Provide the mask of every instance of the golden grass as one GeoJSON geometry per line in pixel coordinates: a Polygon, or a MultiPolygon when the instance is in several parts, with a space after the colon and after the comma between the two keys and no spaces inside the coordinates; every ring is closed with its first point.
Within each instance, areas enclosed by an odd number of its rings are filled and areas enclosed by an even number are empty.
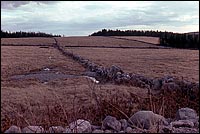
{"type": "Polygon", "coordinates": [[[106,48],[108,49],[100,48],[65,48],[66,50],[82,56],[83,57],[88,59],[96,63],[104,66],[109,67],[112,65],[116,65],[121,67],[125,72],[132,73],[139,73],[146,76],[151,77],[162,77],[165,75],[169,75],[173,76],[187,80],[195,82],[199,82],[199,52],[198,50],[194,50],[172,49],[124,49],[106,48]]]}

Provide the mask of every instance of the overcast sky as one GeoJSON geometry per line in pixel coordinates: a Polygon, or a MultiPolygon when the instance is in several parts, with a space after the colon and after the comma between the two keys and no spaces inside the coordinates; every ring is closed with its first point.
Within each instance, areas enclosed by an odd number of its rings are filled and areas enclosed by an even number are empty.
{"type": "Polygon", "coordinates": [[[83,36],[91,34],[104,28],[116,30],[114,29],[126,30],[130,29],[135,30],[154,30],[176,32],[182,33],[187,32],[199,31],[199,1],[52,1],[54,2],[48,1],[1,1],[1,29],[8,31],[32,31],[37,32],[39,31],[48,33],[59,34],[67,36],[83,36]]]}

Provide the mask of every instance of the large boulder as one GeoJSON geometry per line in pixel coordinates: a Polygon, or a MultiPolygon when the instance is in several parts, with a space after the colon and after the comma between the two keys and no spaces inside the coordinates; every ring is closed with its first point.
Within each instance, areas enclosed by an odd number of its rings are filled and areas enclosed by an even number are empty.
{"type": "Polygon", "coordinates": [[[69,124],[69,128],[73,131],[71,132],[84,133],[91,133],[92,131],[90,122],[87,121],[82,119],[78,119],[78,120],[69,124]]]}
{"type": "Polygon", "coordinates": [[[176,120],[188,120],[197,121],[198,117],[196,111],[190,108],[186,107],[187,108],[180,108],[176,113],[176,118],[175,116],[176,120]]]}
{"type": "Polygon", "coordinates": [[[131,119],[128,121],[133,124],[131,125],[144,129],[149,129],[155,125],[159,124],[157,123],[161,124],[168,125],[168,124],[164,117],[160,115],[156,114],[151,111],[139,111],[137,112],[129,118],[131,119]]]}
{"type": "Polygon", "coordinates": [[[105,129],[110,129],[110,128],[116,131],[120,131],[121,129],[121,125],[120,121],[118,121],[115,117],[109,116],[105,116],[107,117],[103,120],[102,127],[105,131],[105,129]]]}
{"type": "Polygon", "coordinates": [[[18,127],[14,125],[13,125],[3,133],[21,133],[21,129],[18,127]]]}

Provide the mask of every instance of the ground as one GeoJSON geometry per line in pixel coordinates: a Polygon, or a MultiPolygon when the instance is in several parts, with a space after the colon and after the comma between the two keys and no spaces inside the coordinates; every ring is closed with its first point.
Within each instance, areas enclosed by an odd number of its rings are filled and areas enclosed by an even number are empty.
{"type": "MultiPolygon", "coordinates": [[[[148,99],[147,89],[132,86],[120,85],[115,85],[111,83],[101,84],[95,84],[89,79],[81,75],[88,70],[70,58],[61,54],[56,48],[52,47],[55,42],[52,38],[20,38],[18,39],[1,39],[1,114],[1,130],[4,131],[9,125],[14,124],[21,126],[27,126],[27,122],[33,125],[39,124],[49,126],[53,124],[60,125],[65,125],[69,123],[73,120],[78,117],[90,120],[97,124],[100,123],[101,118],[97,116],[104,116],[107,114],[116,114],[120,117],[126,118],[123,114],[119,112],[120,110],[129,116],[141,109],[148,109],[150,104],[146,99],[148,99]],[[22,75],[24,77],[31,74],[49,73],[48,77],[52,77],[50,72],[67,75],[74,75],[75,77],[57,79],[53,79],[45,82],[34,78],[28,79],[11,79],[15,76],[22,75]],[[32,45],[30,46],[12,46],[13,44],[24,45],[32,45]],[[36,45],[49,45],[47,48],[36,45]],[[48,67],[50,71],[44,72],[48,67]],[[115,107],[108,105],[112,103],[115,107]],[[6,125],[6,119],[10,119],[8,120],[6,125]],[[4,46],[6,44],[9,46],[4,46]]],[[[106,37],[64,37],[60,38],[57,38],[59,45],[63,47],[67,51],[72,52],[92,61],[93,62],[106,67],[110,67],[112,65],[116,65],[122,68],[126,72],[140,74],[151,78],[162,77],[166,75],[170,75],[190,81],[195,82],[199,82],[199,50],[168,49],[151,49],[146,47],[151,47],[154,45],[135,41],[125,40],[106,37]],[[108,46],[113,47],[117,46],[142,47],[144,48],[132,48],[128,49],[116,48],[99,48],[89,47],[75,48],[69,46],[108,46]]],[[[152,38],[147,41],[146,37],[141,39],[151,43],[152,43],[152,38]]],[[[160,109],[159,105],[156,109],[160,109]]]]}

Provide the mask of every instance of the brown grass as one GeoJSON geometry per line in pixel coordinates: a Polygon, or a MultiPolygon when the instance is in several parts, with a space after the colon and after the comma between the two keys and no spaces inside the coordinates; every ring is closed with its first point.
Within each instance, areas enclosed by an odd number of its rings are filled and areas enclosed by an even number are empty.
{"type": "Polygon", "coordinates": [[[114,64],[115,65],[120,66],[125,72],[142,74],[143,75],[150,77],[162,77],[166,75],[169,75],[177,77],[181,79],[190,80],[188,81],[198,82],[199,80],[199,52],[198,50],[194,50],[172,49],[123,49],[105,48],[107,49],[99,48],[68,48],[70,49],[65,48],[66,50],[82,56],[83,57],[88,59],[96,63],[104,66],[109,67],[114,64]]]}
{"type": "Polygon", "coordinates": [[[19,74],[23,74],[35,71],[45,67],[59,67],[59,71],[66,74],[79,74],[85,70],[82,66],[70,59],[62,55],[61,55],[59,51],[51,47],[47,48],[42,48],[34,46],[13,46],[15,47],[9,46],[1,46],[1,69],[2,75],[1,73],[1,78],[5,78],[12,75],[19,74]]]}
{"type": "Polygon", "coordinates": [[[159,41],[159,37],[155,37],[141,36],[114,36],[114,37],[127,39],[134,40],[142,41],[154,44],[160,44],[159,41]]]}
{"type": "Polygon", "coordinates": [[[22,44],[22,45],[26,44],[27,45],[52,45],[54,42],[55,41],[51,38],[39,37],[29,37],[27,38],[1,38],[1,45],[4,44],[11,44],[11,45],[13,44],[18,45],[22,44]]]}
{"type": "Polygon", "coordinates": [[[94,36],[88,37],[84,37],[84,36],[82,37],[67,37],[61,38],[57,37],[56,39],[57,39],[60,45],[65,46],[80,46],[78,45],[83,46],[102,46],[117,47],[115,46],[119,47],[123,47],[121,46],[126,47],[154,47],[155,45],[148,44],[135,41],[131,41],[119,39],[115,39],[108,37],[101,37],[103,36],[97,37],[92,37],[94,36]]]}
{"type": "MultiPolygon", "coordinates": [[[[26,47],[15,47],[1,46],[2,53],[1,54],[1,112],[1,131],[3,132],[12,125],[16,125],[22,127],[29,125],[42,125],[46,130],[49,126],[56,125],[65,126],[79,118],[87,119],[93,123],[91,124],[101,125],[101,121],[108,115],[114,116],[118,119],[129,117],[139,110],[151,110],[167,117],[174,117],[175,113],[179,108],[187,106],[198,110],[196,103],[198,99],[193,102],[190,102],[187,97],[179,92],[165,92],[159,95],[151,95],[151,100],[147,88],[130,87],[122,85],[104,84],[99,84],[95,85],[86,78],[82,77],[50,81],[46,84],[40,82],[40,81],[31,79],[29,80],[9,80],[10,76],[17,74],[23,74],[36,71],[44,67],[58,67],[62,73],[80,74],[86,70],[82,66],[70,59],[61,55],[59,51],[54,48],[26,47]],[[53,59],[49,59],[50,55],[53,59]]],[[[106,66],[117,65],[127,72],[141,73],[147,76],[156,77],[170,74],[193,81],[198,81],[199,72],[198,64],[199,62],[198,51],[186,50],[180,50],[174,49],[170,50],[148,49],[111,49],[78,48],[74,49],[66,49],[87,58],[96,63],[106,66]]],[[[105,38],[101,37],[93,41],[100,45],[103,42],[110,42],[105,38]]],[[[85,36],[83,43],[88,43],[86,38],[85,36]]],[[[82,37],[77,40],[80,44],[82,37]]],[[[63,42],[62,46],[70,42],[63,42]]],[[[92,40],[88,37],[89,42],[92,40]]],[[[76,42],[76,40],[72,40],[72,42],[76,42]]]]}

